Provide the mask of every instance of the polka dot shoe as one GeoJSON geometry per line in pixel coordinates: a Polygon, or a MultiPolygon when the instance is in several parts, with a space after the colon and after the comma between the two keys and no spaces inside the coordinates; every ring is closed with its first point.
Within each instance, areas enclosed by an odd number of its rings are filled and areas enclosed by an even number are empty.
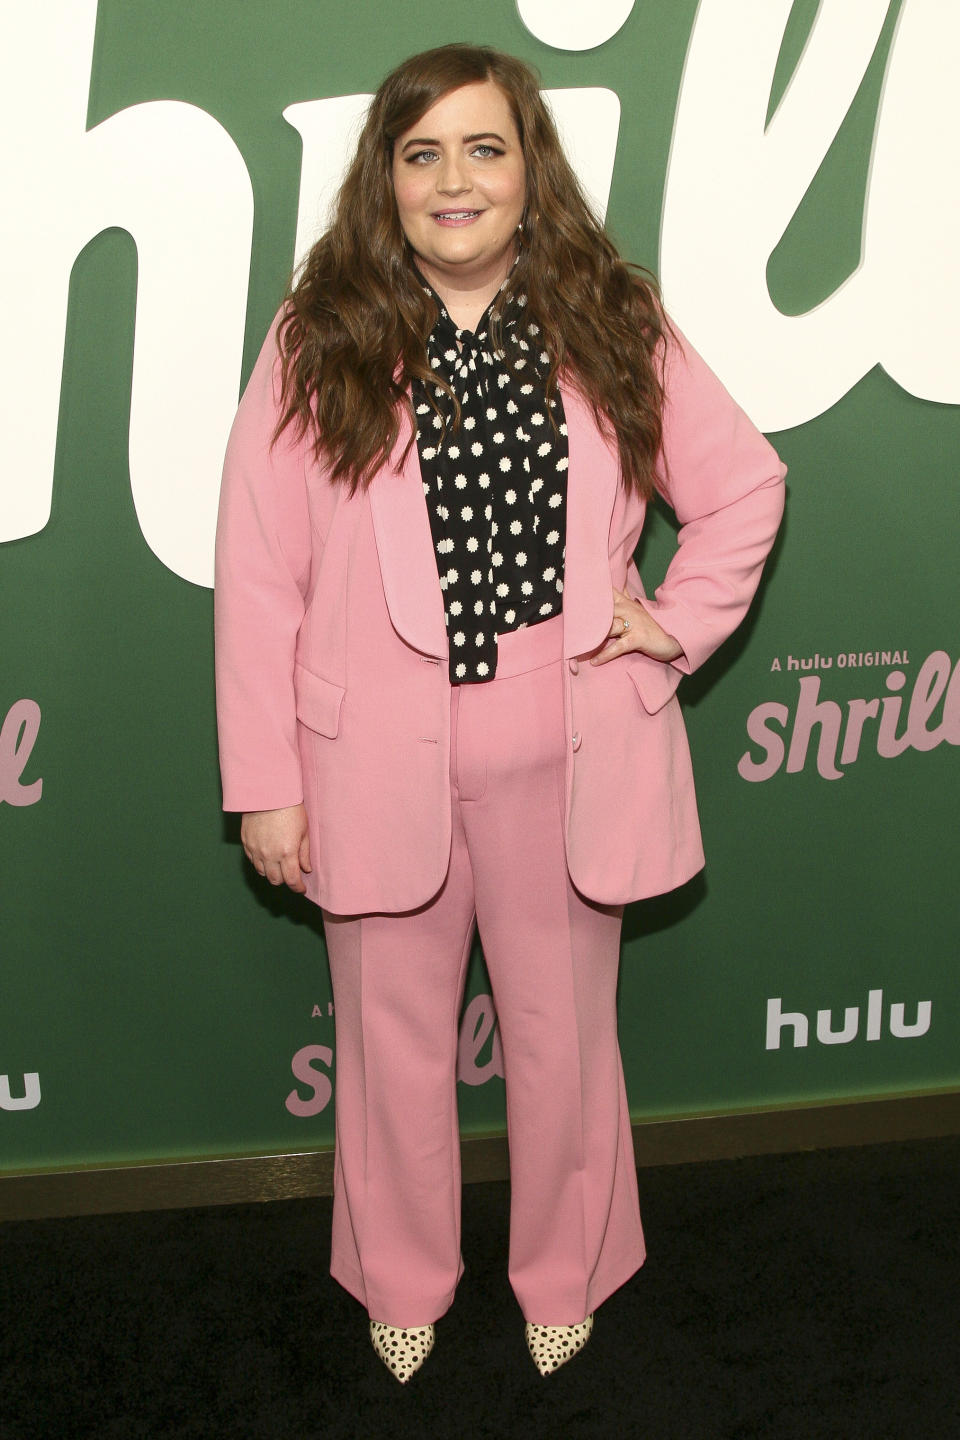
{"type": "Polygon", "coordinates": [[[435,1329],[433,1323],[426,1326],[401,1328],[381,1322],[370,1321],[370,1334],[374,1350],[398,1381],[403,1384],[420,1368],[433,1349],[435,1340],[435,1329]]]}
{"type": "Polygon", "coordinates": [[[545,1326],[527,1323],[525,1328],[526,1342],[532,1358],[542,1376],[549,1375],[563,1365],[585,1346],[590,1337],[593,1327],[593,1315],[589,1314],[581,1324],[570,1326],[545,1326]]]}

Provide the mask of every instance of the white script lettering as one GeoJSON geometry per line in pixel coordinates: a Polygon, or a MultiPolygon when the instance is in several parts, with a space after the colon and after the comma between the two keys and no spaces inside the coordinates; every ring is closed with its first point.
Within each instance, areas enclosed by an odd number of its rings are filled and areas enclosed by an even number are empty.
{"type": "MultiPolygon", "coordinates": [[[[241,153],[227,131],[199,106],[160,100],[130,106],[85,131],[98,0],[53,0],[43,7],[21,7],[4,48],[0,105],[5,133],[19,137],[7,155],[2,230],[5,263],[0,279],[6,330],[19,339],[0,354],[0,399],[7,454],[0,480],[0,542],[42,532],[50,517],[58,409],[55,398],[61,379],[70,272],[78,254],[93,238],[112,225],[129,231],[138,249],[138,281],[129,438],[130,479],[137,517],[146,542],[164,565],[187,581],[212,586],[213,550],[222,457],[239,394],[253,227],[253,190],[241,153]]],[[[298,259],[323,222],[367,96],[346,96],[287,107],[286,117],[305,139],[297,233],[298,259]]],[[[603,214],[612,175],[619,125],[619,99],[608,89],[548,93],[587,191],[603,214]]]]}
{"type": "Polygon", "coordinates": [[[19,7],[15,20],[6,20],[0,104],[4,134],[18,139],[6,147],[2,228],[4,264],[0,281],[5,332],[17,340],[0,351],[0,400],[6,451],[0,486],[0,540],[18,539],[41,531],[49,521],[70,274],[76,257],[95,236],[113,225],[130,231],[138,249],[138,280],[129,437],[130,478],[138,522],[148,545],[168,569],[194,583],[212,585],[212,554],[222,456],[239,393],[253,219],[252,186],[240,152],[228,133],[203,109],[179,102],[155,101],[129,107],[85,131],[98,0],[56,0],[48,5],[19,7]]]}
{"type": "Polygon", "coordinates": [[[960,42],[960,5],[904,2],[892,41],[876,123],[864,208],[860,265],[830,297],[807,313],[789,317],[773,306],[767,282],[767,264],[819,169],[855,97],[887,18],[890,0],[821,0],[804,52],[776,111],[766,125],[771,85],[794,0],[701,0],[690,39],[676,114],[662,216],[660,274],[667,305],[679,324],[762,430],[775,431],[802,424],[831,407],[878,363],[910,394],[941,403],[960,403],[960,352],[954,341],[960,327],[960,187],[943,183],[954,170],[960,122],[960,92],[954,73],[960,42]],[[887,296],[897,293],[909,322],[891,327],[887,296]],[[704,235],[710,235],[710,264],[704,264],[704,235]],[[738,323],[729,324],[733,296],[738,323]]]}
{"type": "MultiPolygon", "coordinates": [[[[883,28],[889,0],[822,0],[803,58],[767,128],[766,105],[792,0],[702,0],[692,32],[677,108],[662,220],[660,270],[668,303],[679,323],[764,430],[801,424],[836,403],[878,360],[909,393],[948,404],[960,402],[960,353],[951,341],[960,326],[960,189],[946,185],[960,122],[960,92],[949,69],[960,45],[960,7],[904,4],[888,62],[865,202],[862,263],[833,296],[806,315],[784,316],[771,304],[765,268],[846,115],[883,28]],[[911,324],[889,327],[885,298],[896,287],[911,324]],[[712,264],[702,264],[702,235],[711,235],[712,264]]],[[[138,282],[129,439],[131,488],[143,538],[166,567],[191,582],[210,586],[221,459],[239,390],[253,227],[252,186],[240,151],[225,129],[199,106],[159,99],[130,106],[85,130],[98,0],[52,0],[44,7],[20,7],[3,51],[2,121],[19,142],[9,148],[2,227],[6,263],[0,281],[8,332],[19,337],[0,357],[0,392],[8,454],[0,480],[0,542],[43,531],[50,516],[60,380],[71,267],[84,246],[111,225],[128,230],[138,247],[138,282]]],[[[295,254],[300,259],[326,218],[366,95],[294,103],[283,112],[304,141],[295,254]]],[[[610,89],[586,87],[546,92],[574,166],[601,219],[605,212],[618,139],[621,102],[610,89]]],[[[627,3],[609,0],[567,33],[554,16],[558,44],[577,47],[577,34],[607,33],[627,3]]]]}

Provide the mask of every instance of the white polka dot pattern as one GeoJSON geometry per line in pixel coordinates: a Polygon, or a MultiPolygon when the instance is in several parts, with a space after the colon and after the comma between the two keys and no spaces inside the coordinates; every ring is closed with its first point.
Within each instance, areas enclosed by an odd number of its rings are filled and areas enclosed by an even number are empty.
{"type": "Polygon", "coordinates": [[[459,429],[453,398],[437,386],[413,385],[418,450],[450,640],[450,679],[454,684],[490,681],[496,674],[498,635],[547,619],[562,610],[568,442],[560,393],[547,400],[544,391],[549,358],[542,350],[535,362],[524,335],[537,335],[537,326],[523,323],[524,296],[507,303],[501,330],[505,346],[528,352],[523,376],[536,372],[536,384],[525,378],[522,386],[505,352],[494,352],[489,332],[494,300],[474,331],[456,327],[437,296],[427,289],[438,308],[438,319],[426,343],[430,367],[452,388],[460,407],[459,429]],[[471,441],[459,443],[464,431],[471,441]]]}

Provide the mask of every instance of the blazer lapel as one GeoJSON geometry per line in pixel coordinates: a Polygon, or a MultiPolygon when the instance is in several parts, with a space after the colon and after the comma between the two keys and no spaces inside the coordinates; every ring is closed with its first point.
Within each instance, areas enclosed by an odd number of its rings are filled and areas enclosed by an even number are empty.
{"type": "Polygon", "coordinates": [[[568,434],[569,457],[567,487],[563,614],[564,618],[564,656],[571,657],[594,651],[608,634],[613,614],[613,599],[609,555],[610,528],[619,477],[619,461],[600,435],[590,406],[576,391],[562,384],[561,389],[568,434]]]}
{"type": "Polygon", "coordinates": [[[372,480],[368,492],[385,598],[393,626],[402,639],[419,652],[446,659],[448,650],[443,600],[423,488],[416,443],[411,444],[402,465],[399,460],[410,437],[410,417],[403,416],[400,434],[389,463],[372,480]]]}

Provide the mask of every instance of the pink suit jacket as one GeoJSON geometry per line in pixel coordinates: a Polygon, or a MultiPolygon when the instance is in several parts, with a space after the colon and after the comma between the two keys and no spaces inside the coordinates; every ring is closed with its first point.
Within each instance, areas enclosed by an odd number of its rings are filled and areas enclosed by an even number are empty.
{"type": "MultiPolygon", "coordinates": [[[[224,809],[250,811],[306,804],[313,870],[306,878],[308,897],[334,913],[396,912],[417,908],[437,893],[446,875],[450,848],[449,736],[450,692],[443,604],[415,443],[400,462],[410,431],[406,419],[392,460],[353,498],[316,465],[309,444],[284,437],[271,449],[278,394],[276,345],[271,331],[244,394],[230,437],[221,494],[216,571],[217,699],[224,809]]],[[[644,521],[646,505],[620,486],[618,459],[577,390],[562,384],[569,448],[563,635],[567,760],[565,825],[568,868],[578,890],[598,903],[617,904],[664,892],[686,881],[704,864],[691,763],[675,687],[736,628],[751,601],[782,514],[784,466],[695,351],[679,338],[668,346],[665,367],[664,443],[657,484],[680,520],[679,547],[653,600],[646,599],[633,557],[644,521]],[[593,668],[586,658],[602,644],[611,624],[614,586],[640,599],[684,650],[671,665],[635,653],[593,668]]]]}

